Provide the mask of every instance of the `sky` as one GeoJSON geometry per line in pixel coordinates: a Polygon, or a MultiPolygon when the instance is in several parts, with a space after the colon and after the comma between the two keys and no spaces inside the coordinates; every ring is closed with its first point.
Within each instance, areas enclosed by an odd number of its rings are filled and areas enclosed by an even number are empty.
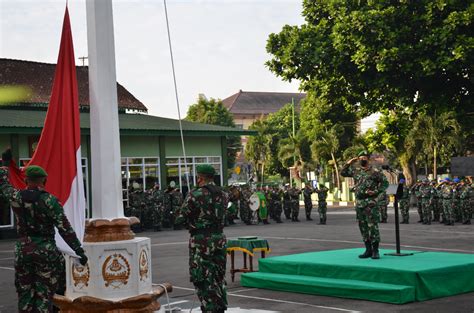
{"type": "MultiPolygon", "coordinates": [[[[298,82],[285,82],[271,73],[263,64],[271,58],[264,50],[269,33],[279,32],[285,24],[298,25],[303,24],[301,0],[186,0],[167,0],[181,114],[185,116],[188,106],[195,102],[199,94],[204,94],[208,97],[223,99],[239,91],[263,91],[298,92],[298,82]]],[[[163,0],[113,0],[117,81],[148,107],[150,114],[174,118],[178,118],[173,82],[163,0]]],[[[51,63],[56,63],[66,0],[0,0],[0,57],[51,63]]],[[[87,55],[87,33],[85,0],[68,0],[77,66],[83,63],[78,58],[87,55]]]]}

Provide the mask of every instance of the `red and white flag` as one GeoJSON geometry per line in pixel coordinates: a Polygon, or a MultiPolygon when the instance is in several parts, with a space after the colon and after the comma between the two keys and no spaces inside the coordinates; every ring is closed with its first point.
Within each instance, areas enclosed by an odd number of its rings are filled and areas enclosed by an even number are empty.
{"type": "MultiPolygon", "coordinates": [[[[86,207],[81,159],[81,146],[78,90],[72,37],[68,10],[66,6],[59,53],[52,89],[51,97],[44,125],[39,142],[32,158],[28,165],[37,165],[43,167],[48,174],[46,190],[58,198],[64,209],[66,215],[81,242],[84,235],[85,213],[86,207]]],[[[73,255],[73,251],[56,232],[56,242],[59,249],[64,252],[73,255]]],[[[22,187],[15,183],[11,176],[10,181],[17,187],[22,187]]]]}

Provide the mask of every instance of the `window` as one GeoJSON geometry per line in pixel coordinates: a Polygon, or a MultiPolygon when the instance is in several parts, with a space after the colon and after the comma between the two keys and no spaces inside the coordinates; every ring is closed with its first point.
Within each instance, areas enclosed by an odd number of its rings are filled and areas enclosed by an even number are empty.
{"type": "Polygon", "coordinates": [[[213,156],[205,157],[199,156],[201,157],[190,157],[186,158],[186,163],[184,157],[171,157],[166,159],[166,185],[169,185],[173,181],[178,185],[180,190],[183,193],[184,197],[189,189],[186,176],[187,172],[189,176],[189,183],[192,189],[196,184],[196,166],[200,164],[210,164],[216,169],[216,173],[215,180],[217,185],[223,185],[222,176],[222,171],[221,156],[213,156]],[[186,165],[188,170],[186,172],[186,165]]]}
{"type": "Polygon", "coordinates": [[[122,190],[124,205],[126,208],[128,205],[128,194],[130,189],[138,189],[147,190],[153,188],[155,183],[160,183],[160,177],[159,158],[155,157],[129,157],[129,158],[121,158],[122,190]]]}

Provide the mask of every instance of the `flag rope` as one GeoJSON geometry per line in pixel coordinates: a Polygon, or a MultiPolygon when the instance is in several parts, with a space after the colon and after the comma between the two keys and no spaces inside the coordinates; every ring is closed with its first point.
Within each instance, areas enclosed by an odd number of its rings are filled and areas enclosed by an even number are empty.
{"type": "MultiPolygon", "coordinates": [[[[183,156],[184,157],[185,173],[188,190],[189,192],[191,186],[189,180],[189,173],[188,169],[186,152],[185,147],[183,131],[181,117],[177,83],[175,70],[174,61],[170,31],[168,15],[166,0],[163,0],[165,13],[167,30],[169,47],[171,62],[173,76],[175,95],[177,108],[179,125],[181,141],[183,156]]],[[[180,182],[181,189],[182,191],[181,181],[180,182]]],[[[181,180],[181,176],[180,179],[181,180]]]]}

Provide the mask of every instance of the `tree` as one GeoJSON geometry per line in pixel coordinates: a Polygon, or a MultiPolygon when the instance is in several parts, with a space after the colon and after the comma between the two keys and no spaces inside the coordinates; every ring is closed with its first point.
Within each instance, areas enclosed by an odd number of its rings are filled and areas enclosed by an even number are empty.
{"type": "Polygon", "coordinates": [[[309,147],[310,145],[308,138],[306,138],[300,129],[295,135],[291,134],[286,138],[280,139],[278,146],[278,158],[283,165],[288,168],[290,165],[294,167],[296,171],[300,172],[304,175],[307,169],[311,167],[312,161],[309,147]]]}
{"type": "MultiPolygon", "coordinates": [[[[222,101],[211,98],[209,100],[200,95],[196,103],[191,105],[188,109],[187,115],[185,119],[189,121],[229,127],[235,127],[234,119],[231,113],[223,106],[222,101]]],[[[241,148],[240,136],[227,136],[227,152],[228,168],[234,168],[237,153],[241,148]]]]}
{"type": "Polygon", "coordinates": [[[406,149],[410,151],[411,150],[418,145],[421,145],[426,154],[433,163],[433,176],[437,178],[438,159],[447,161],[461,145],[460,138],[460,132],[461,128],[455,117],[455,113],[451,111],[452,112],[445,112],[441,114],[432,116],[424,114],[420,114],[415,120],[412,127],[409,132],[405,145],[406,149]]]}
{"type": "Polygon", "coordinates": [[[249,129],[257,131],[257,135],[250,137],[247,143],[245,152],[247,157],[254,165],[256,169],[257,175],[261,175],[259,181],[263,181],[265,172],[265,164],[269,161],[270,157],[270,146],[271,138],[268,133],[268,127],[267,123],[263,120],[259,119],[254,122],[249,128],[249,129]],[[262,167],[260,172],[258,168],[259,164],[262,167]]]}
{"type": "Polygon", "coordinates": [[[330,160],[330,164],[333,166],[336,179],[336,183],[339,190],[341,190],[341,185],[338,164],[337,160],[336,155],[340,150],[339,138],[345,130],[339,125],[333,125],[330,129],[325,129],[318,134],[316,136],[311,146],[311,150],[313,154],[313,159],[321,159],[330,160]]]}
{"type": "Polygon", "coordinates": [[[306,91],[312,91],[318,99],[324,99],[329,103],[342,105],[365,116],[383,110],[397,110],[407,108],[413,111],[425,109],[430,113],[448,107],[464,113],[472,111],[472,96],[473,92],[472,67],[474,59],[474,40],[472,31],[473,11],[471,2],[462,0],[376,1],[371,0],[359,1],[344,0],[340,1],[304,0],[303,5],[304,24],[300,26],[284,26],[280,33],[270,35],[267,44],[267,50],[273,57],[266,64],[272,72],[288,81],[295,79],[301,82],[300,88],[306,91]]]}
{"type": "Polygon", "coordinates": [[[406,140],[410,129],[413,123],[412,118],[407,110],[403,111],[400,110],[397,114],[393,111],[385,111],[376,123],[376,128],[368,130],[364,137],[369,151],[386,152],[390,158],[390,156],[397,158],[403,172],[405,178],[409,186],[413,184],[416,178],[416,156],[420,154],[420,145],[413,145],[411,149],[406,149],[406,140]]]}

